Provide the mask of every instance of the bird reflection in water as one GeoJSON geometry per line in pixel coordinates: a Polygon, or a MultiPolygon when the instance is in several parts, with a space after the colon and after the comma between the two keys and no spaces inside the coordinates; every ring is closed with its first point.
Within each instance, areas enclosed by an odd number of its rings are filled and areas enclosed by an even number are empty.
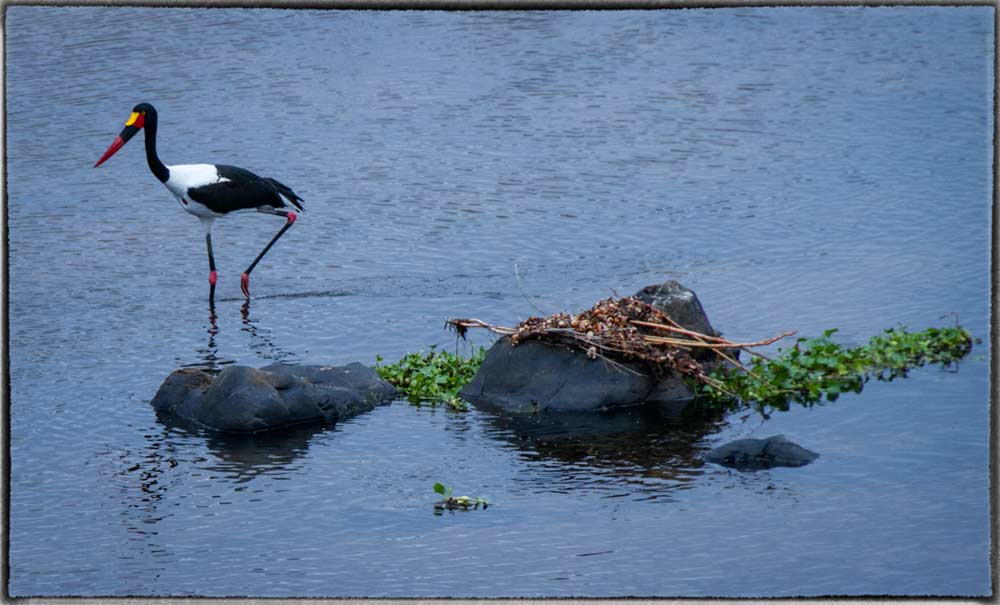
{"type": "Polygon", "coordinates": [[[216,342],[216,337],[220,331],[217,321],[217,315],[214,302],[210,300],[209,305],[207,334],[208,338],[206,345],[195,350],[198,361],[186,364],[181,367],[201,369],[214,374],[220,372],[223,366],[233,364],[234,360],[222,358],[218,354],[219,348],[216,342]]]}
{"type": "Polygon", "coordinates": [[[301,362],[300,358],[294,353],[284,350],[275,344],[269,330],[258,325],[259,321],[250,317],[250,301],[246,300],[241,306],[242,324],[241,330],[249,335],[250,341],[249,348],[261,358],[271,363],[289,364],[301,362]]]}
{"type": "MultiPolygon", "coordinates": [[[[241,331],[249,336],[249,349],[265,362],[258,365],[267,365],[267,363],[296,363],[300,361],[298,355],[283,349],[275,344],[269,329],[259,326],[259,320],[251,317],[250,310],[250,300],[241,304],[241,331]]],[[[219,355],[220,348],[217,339],[221,331],[214,302],[210,302],[208,307],[207,324],[204,324],[208,337],[204,346],[195,349],[196,360],[181,367],[200,369],[213,374],[220,372],[225,366],[235,364],[236,360],[219,355]]]]}

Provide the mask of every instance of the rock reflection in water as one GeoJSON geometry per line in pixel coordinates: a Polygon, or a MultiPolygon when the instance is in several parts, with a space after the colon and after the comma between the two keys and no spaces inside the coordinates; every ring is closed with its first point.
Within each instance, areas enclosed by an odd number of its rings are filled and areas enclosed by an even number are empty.
{"type": "Polygon", "coordinates": [[[226,434],[204,429],[178,418],[157,416],[159,420],[169,431],[178,431],[187,435],[203,439],[208,452],[216,458],[217,463],[205,465],[206,469],[219,472],[234,483],[245,483],[259,476],[287,470],[308,451],[313,436],[331,427],[321,423],[288,427],[283,429],[247,434],[226,434]]]}
{"type": "Polygon", "coordinates": [[[605,413],[546,413],[519,415],[484,414],[483,419],[492,430],[487,432],[490,436],[513,445],[525,459],[560,463],[547,468],[577,483],[612,482],[636,487],[651,486],[655,496],[664,496],[663,488],[684,487],[694,478],[702,474],[703,456],[710,448],[705,438],[720,431],[724,425],[723,421],[680,418],[675,414],[650,406],[638,406],[605,413]],[[581,469],[587,471],[588,477],[579,477],[581,469]]]}

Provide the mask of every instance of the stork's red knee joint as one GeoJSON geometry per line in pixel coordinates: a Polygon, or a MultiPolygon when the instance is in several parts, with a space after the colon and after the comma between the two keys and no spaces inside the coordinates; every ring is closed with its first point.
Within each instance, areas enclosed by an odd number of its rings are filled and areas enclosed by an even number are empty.
{"type": "Polygon", "coordinates": [[[211,270],[209,276],[209,283],[214,286],[217,282],[217,273],[215,270],[211,270]]]}
{"type": "Polygon", "coordinates": [[[294,211],[289,211],[287,214],[287,222],[288,224],[292,224],[296,221],[298,216],[297,213],[293,212],[294,211]]]}

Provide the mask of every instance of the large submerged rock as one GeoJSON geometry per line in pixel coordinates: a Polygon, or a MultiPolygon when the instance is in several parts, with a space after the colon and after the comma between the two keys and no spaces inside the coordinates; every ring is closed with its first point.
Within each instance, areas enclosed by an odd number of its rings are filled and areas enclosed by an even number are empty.
{"type": "Polygon", "coordinates": [[[399,394],[394,387],[380,378],[374,370],[359,363],[343,366],[298,366],[272,365],[257,369],[244,366],[228,366],[216,375],[197,369],[179,369],[172,373],[159,388],[151,403],[159,414],[178,417],[206,428],[224,432],[251,433],[313,422],[331,423],[357,415],[396,398],[399,394]]]}
{"type": "Polygon", "coordinates": [[[770,468],[780,466],[797,467],[806,465],[816,459],[819,455],[787,439],[782,435],[776,435],[765,439],[754,439],[750,438],[735,440],[712,450],[704,457],[707,461],[734,468],[752,470],[770,468]]]}
{"type": "MultiPolygon", "coordinates": [[[[497,341],[488,352],[475,377],[461,390],[461,396],[479,407],[513,413],[530,413],[542,411],[601,411],[628,406],[652,404],[679,414],[695,396],[692,390],[677,374],[659,377],[644,363],[612,364],[602,358],[590,359],[584,351],[573,347],[534,340],[523,341],[514,347],[507,336],[497,341]]],[[[644,288],[634,296],[664,312],[684,327],[705,334],[719,334],[712,327],[695,293],[673,280],[644,288]]]]}

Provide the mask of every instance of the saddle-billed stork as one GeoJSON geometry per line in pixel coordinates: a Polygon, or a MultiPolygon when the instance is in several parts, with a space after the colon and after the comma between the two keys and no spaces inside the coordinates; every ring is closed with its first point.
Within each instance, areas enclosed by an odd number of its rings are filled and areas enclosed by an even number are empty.
{"type": "Polygon", "coordinates": [[[168,166],[161,162],[156,152],[157,111],[150,103],[140,103],[134,107],[125,127],[95,164],[95,169],[107,160],[141,130],[145,129],[145,150],[150,170],[177,199],[184,209],[199,218],[204,228],[209,262],[210,301],[214,301],[214,295],[217,276],[212,246],[211,229],[215,219],[236,211],[253,210],[284,217],[287,221],[241,275],[241,288],[245,297],[249,299],[249,276],[258,263],[274,244],[291,226],[303,210],[303,200],[292,189],[272,178],[260,177],[248,170],[228,165],[194,164],[168,166]]]}

